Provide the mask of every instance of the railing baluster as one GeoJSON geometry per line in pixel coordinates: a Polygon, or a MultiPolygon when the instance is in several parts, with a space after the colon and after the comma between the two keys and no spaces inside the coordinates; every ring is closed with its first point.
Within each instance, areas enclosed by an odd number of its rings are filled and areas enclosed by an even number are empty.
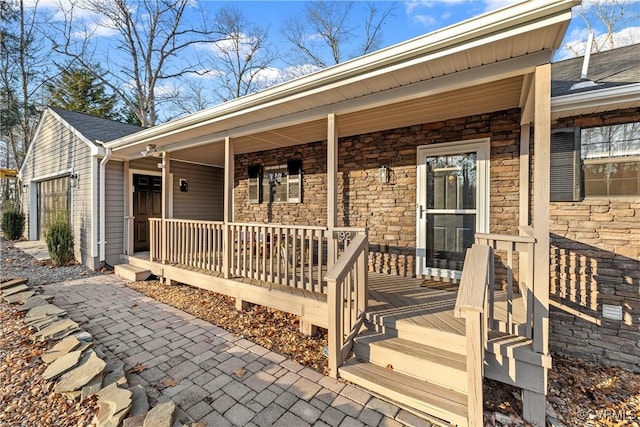
{"type": "Polygon", "coordinates": [[[513,244],[511,243],[507,251],[507,332],[511,334],[518,333],[514,331],[513,316],[513,244]]]}

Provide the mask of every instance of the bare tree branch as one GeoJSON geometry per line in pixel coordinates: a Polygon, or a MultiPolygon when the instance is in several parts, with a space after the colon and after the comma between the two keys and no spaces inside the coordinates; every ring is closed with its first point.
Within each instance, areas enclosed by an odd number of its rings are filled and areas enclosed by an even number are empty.
{"type": "Polygon", "coordinates": [[[387,19],[392,15],[395,5],[392,3],[384,8],[376,3],[366,3],[366,17],[363,31],[357,31],[357,27],[352,23],[351,18],[356,4],[351,1],[311,1],[306,4],[304,16],[296,16],[285,19],[281,35],[292,45],[292,65],[299,65],[310,64],[321,69],[370,52],[378,48],[382,37],[382,28],[387,19]],[[345,53],[346,47],[355,42],[359,47],[356,51],[345,53]]]}
{"type": "Polygon", "coordinates": [[[100,38],[99,29],[110,32],[110,37],[117,41],[111,45],[119,53],[99,63],[103,66],[98,76],[136,115],[144,127],[153,126],[158,120],[158,98],[156,94],[161,82],[175,79],[190,73],[196,73],[201,67],[201,63],[196,59],[190,62],[183,53],[186,48],[197,44],[214,42],[220,39],[216,29],[210,27],[204,18],[201,25],[195,26],[186,21],[185,12],[194,4],[189,0],[85,0],[82,4],[74,3],[63,24],[63,40],[56,50],[72,58],[75,62],[88,69],[96,63],[94,54],[96,43],[105,41],[105,37],[100,38]],[[93,23],[73,15],[73,9],[81,9],[95,16],[93,23]],[[95,30],[83,33],[85,40],[78,40],[79,29],[87,29],[89,23],[95,30]]]}

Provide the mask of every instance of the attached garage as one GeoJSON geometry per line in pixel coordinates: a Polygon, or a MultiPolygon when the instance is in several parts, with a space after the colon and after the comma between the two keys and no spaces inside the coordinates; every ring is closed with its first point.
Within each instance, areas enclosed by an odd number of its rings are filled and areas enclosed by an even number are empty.
{"type": "Polygon", "coordinates": [[[70,176],[65,176],[43,181],[37,183],[37,235],[39,240],[44,240],[44,235],[47,225],[50,221],[63,215],[68,221],[70,218],[70,203],[71,199],[70,192],[70,176]]]}

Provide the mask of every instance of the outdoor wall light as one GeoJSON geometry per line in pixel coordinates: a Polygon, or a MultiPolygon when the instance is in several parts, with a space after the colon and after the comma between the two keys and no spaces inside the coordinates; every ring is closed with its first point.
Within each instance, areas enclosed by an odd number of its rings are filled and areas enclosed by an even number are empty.
{"type": "Polygon", "coordinates": [[[70,179],[69,184],[71,188],[76,188],[78,185],[78,174],[76,173],[72,173],[69,177],[70,179]]]}
{"type": "Polygon", "coordinates": [[[382,165],[379,170],[378,176],[379,178],[379,182],[383,184],[388,184],[390,179],[390,169],[388,165],[382,165]]]}

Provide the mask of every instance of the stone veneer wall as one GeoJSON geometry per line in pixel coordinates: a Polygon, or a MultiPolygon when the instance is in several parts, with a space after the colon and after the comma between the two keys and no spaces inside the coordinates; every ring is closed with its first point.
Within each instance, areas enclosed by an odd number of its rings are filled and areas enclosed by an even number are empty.
{"type": "MultiPolygon", "coordinates": [[[[415,276],[416,212],[416,167],[418,146],[446,142],[489,137],[491,142],[490,223],[492,233],[518,234],[520,109],[479,115],[343,138],[339,140],[338,191],[338,226],[368,227],[371,245],[370,254],[370,270],[394,275],[415,276]],[[379,184],[378,171],[382,164],[388,164],[392,171],[390,184],[379,184]],[[388,250],[380,252],[381,244],[388,250]]],[[[326,141],[254,153],[235,155],[236,176],[234,199],[235,221],[270,222],[289,224],[326,225],[326,141]],[[303,203],[251,204],[247,202],[247,168],[251,165],[271,166],[285,163],[291,159],[303,159],[303,203]]]]}
{"type": "MultiPolygon", "coordinates": [[[[551,202],[551,298],[563,308],[552,307],[550,318],[551,334],[550,343],[553,350],[606,364],[618,366],[635,371],[640,371],[640,196],[619,198],[600,198],[590,197],[578,202],[551,202]],[[602,318],[602,303],[623,307],[623,321],[616,321],[602,318]]],[[[553,125],[554,128],[578,127],[589,127],[640,121],[640,108],[563,119],[553,125]]]]}

